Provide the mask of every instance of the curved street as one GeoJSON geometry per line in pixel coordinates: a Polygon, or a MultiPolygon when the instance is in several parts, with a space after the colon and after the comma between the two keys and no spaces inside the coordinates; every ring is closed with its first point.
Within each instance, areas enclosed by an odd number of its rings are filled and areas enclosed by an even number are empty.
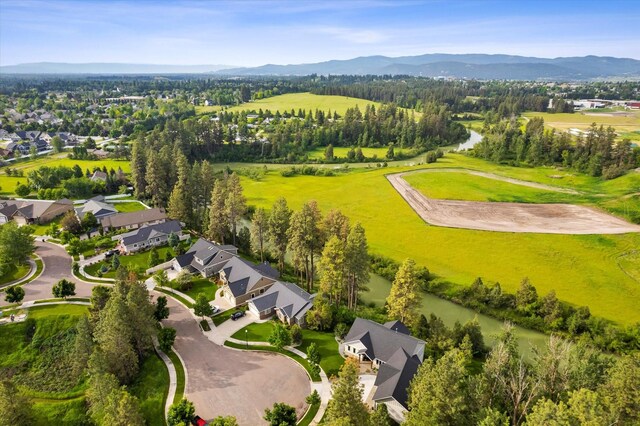
{"type": "MultiPolygon", "coordinates": [[[[213,343],[202,334],[196,321],[189,310],[169,296],[170,317],[163,323],[178,330],[174,348],[183,360],[187,379],[185,397],[194,403],[198,415],[209,420],[218,416],[232,415],[236,417],[240,425],[253,425],[268,424],[263,418],[264,410],[277,402],[284,402],[296,408],[299,414],[306,408],[304,399],[311,391],[310,381],[304,369],[291,359],[275,354],[233,350],[213,343]]],[[[25,293],[24,302],[52,298],[51,289],[57,281],[64,278],[76,282],[76,297],[90,297],[93,286],[98,285],[76,279],[71,273],[72,259],[61,246],[49,243],[36,242],[38,255],[43,259],[44,269],[40,277],[23,286],[25,293]]],[[[2,297],[0,307],[7,304],[2,297]]],[[[157,292],[151,292],[155,297],[162,294],[157,292]]]]}

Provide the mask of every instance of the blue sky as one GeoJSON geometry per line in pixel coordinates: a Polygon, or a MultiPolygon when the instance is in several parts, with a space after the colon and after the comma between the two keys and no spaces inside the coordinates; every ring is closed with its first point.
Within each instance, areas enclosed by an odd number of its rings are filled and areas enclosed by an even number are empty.
{"type": "Polygon", "coordinates": [[[383,0],[343,1],[319,0],[271,1],[58,1],[0,0],[0,65],[32,62],[115,62],[169,64],[226,64],[244,66],[313,62],[370,55],[402,56],[429,53],[499,53],[546,57],[594,55],[630,57],[640,59],[640,1],[545,1],[491,1],[487,0],[445,1],[387,1],[383,0]]]}

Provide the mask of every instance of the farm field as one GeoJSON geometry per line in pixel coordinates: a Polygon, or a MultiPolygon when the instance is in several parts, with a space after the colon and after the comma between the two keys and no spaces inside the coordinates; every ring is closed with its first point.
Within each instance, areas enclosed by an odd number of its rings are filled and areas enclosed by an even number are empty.
{"type": "Polygon", "coordinates": [[[554,128],[562,131],[566,131],[572,128],[576,128],[582,130],[586,130],[595,122],[598,126],[601,125],[614,127],[619,134],[623,137],[628,137],[634,140],[640,140],[640,111],[630,111],[610,112],[593,112],[557,113],[526,112],[522,115],[527,118],[542,117],[548,127],[554,128]]]}
{"type": "MultiPolygon", "coordinates": [[[[229,112],[237,112],[247,110],[254,110],[257,112],[260,108],[264,111],[268,109],[273,113],[277,111],[284,112],[290,112],[293,108],[296,113],[301,109],[306,111],[319,109],[325,112],[332,110],[343,116],[347,109],[357,106],[363,111],[367,105],[372,105],[379,106],[380,103],[362,99],[342,96],[322,95],[316,95],[309,93],[290,93],[271,97],[234,106],[225,110],[229,112]]],[[[200,114],[214,112],[221,110],[221,106],[196,106],[196,113],[200,114]]]]}
{"type": "Polygon", "coordinates": [[[249,204],[269,208],[279,196],[285,197],[291,207],[297,209],[306,201],[316,199],[324,212],[336,207],[366,228],[371,252],[401,261],[409,257],[426,266],[442,280],[455,285],[467,286],[478,276],[489,282],[499,281],[505,290],[515,292],[524,277],[528,277],[542,295],[553,289],[561,299],[579,305],[588,305],[592,313],[624,324],[640,321],[640,285],[626,270],[637,268],[636,261],[625,256],[625,262],[618,263],[618,257],[640,246],[640,234],[606,235],[555,235],[503,233],[444,228],[426,225],[385,179],[384,175],[421,168],[460,167],[491,172],[500,175],[583,191],[586,196],[601,194],[599,203],[621,205],[625,194],[637,192],[640,185],[640,174],[632,173],[612,181],[604,182],[591,177],[548,168],[527,169],[501,166],[456,154],[448,155],[430,166],[396,167],[355,170],[348,174],[331,177],[299,176],[285,178],[272,169],[260,180],[243,179],[243,185],[249,204]]]}
{"type": "Polygon", "coordinates": [[[9,165],[12,170],[21,170],[25,173],[23,177],[7,176],[5,172],[6,166],[0,168],[0,195],[15,196],[15,189],[18,183],[26,183],[26,175],[28,171],[44,166],[52,167],[57,166],[63,166],[72,167],[76,164],[80,166],[83,170],[106,166],[109,171],[112,168],[117,171],[119,167],[126,173],[130,173],[130,162],[125,160],[114,160],[110,159],[100,160],[75,160],[67,158],[67,153],[62,153],[38,158],[33,160],[22,161],[18,163],[9,165]]]}

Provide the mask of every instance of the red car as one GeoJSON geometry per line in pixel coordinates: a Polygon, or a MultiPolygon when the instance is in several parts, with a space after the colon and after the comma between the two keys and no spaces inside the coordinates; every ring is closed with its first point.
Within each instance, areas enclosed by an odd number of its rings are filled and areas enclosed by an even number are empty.
{"type": "Polygon", "coordinates": [[[199,416],[195,416],[195,417],[192,423],[195,426],[206,426],[207,424],[207,422],[199,416]]]}

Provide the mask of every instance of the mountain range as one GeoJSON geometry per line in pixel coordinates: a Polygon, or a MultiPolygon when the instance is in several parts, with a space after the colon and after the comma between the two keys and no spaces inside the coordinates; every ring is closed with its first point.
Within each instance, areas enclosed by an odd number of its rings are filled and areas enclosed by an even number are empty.
{"type": "Polygon", "coordinates": [[[543,80],[585,80],[614,78],[640,79],[640,60],[624,58],[593,56],[575,57],[544,58],[509,55],[471,54],[424,54],[426,55],[397,57],[377,56],[360,57],[347,60],[333,60],[315,63],[280,65],[271,64],[255,67],[233,67],[221,65],[162,65],[144,64],[90,63],[78,64],[46,62],[14,65],[0,67],[0,74],[214,74],[230,76],[269,75],[287,76],[341,74],[402,75],[478,79],[543,80]]]}

